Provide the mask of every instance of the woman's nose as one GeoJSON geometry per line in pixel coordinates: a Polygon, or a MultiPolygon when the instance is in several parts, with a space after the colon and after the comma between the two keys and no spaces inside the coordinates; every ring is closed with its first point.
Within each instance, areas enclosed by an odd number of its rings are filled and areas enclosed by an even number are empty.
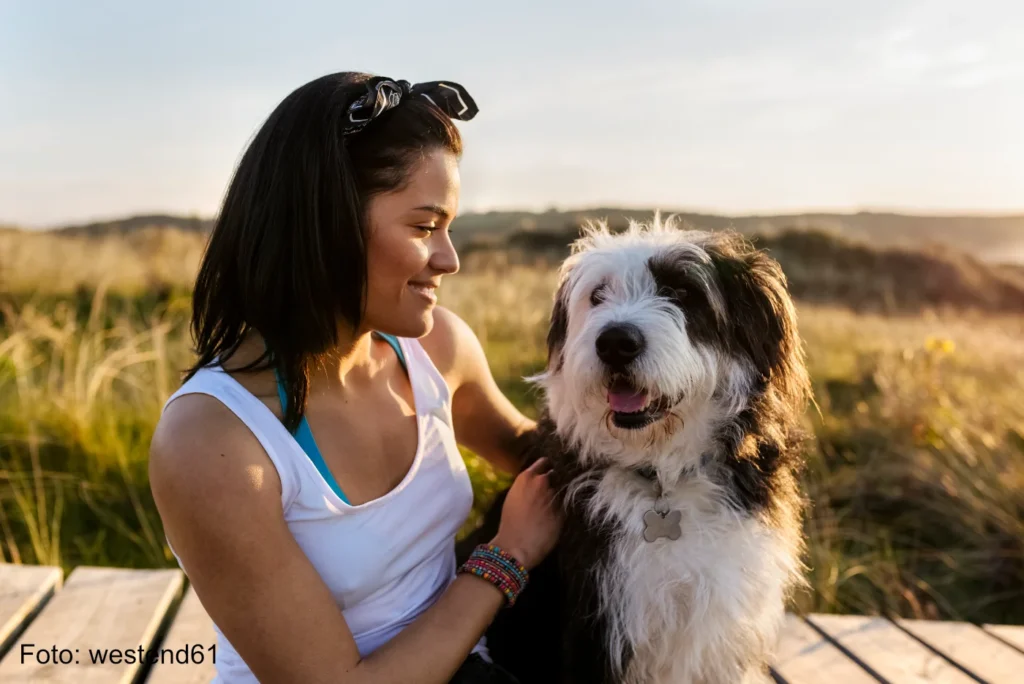
{"type": "Polygon", "coordinates": [[[456,251],[446,231],[440,234],[435,233],[436,238],[434,248],[429,262],[431,267],[437,271],[446,274],[453,274],[459,271],[459,259],[456,251]]]}

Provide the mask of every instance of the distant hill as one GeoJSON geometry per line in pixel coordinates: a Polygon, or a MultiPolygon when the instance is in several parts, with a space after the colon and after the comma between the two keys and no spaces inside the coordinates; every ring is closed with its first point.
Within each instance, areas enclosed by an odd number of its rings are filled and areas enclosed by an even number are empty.
{"type": "MultiPolygon", "coordinates": [[[[788,277],[791,291],[799,300],[825,303],[867,311],[909,313],[930,309],[969,309],[997,313],[1024,313],[1024,263],[1004,263],[1014,240],[1022,243],[1020,231],[1009,219],[978,219],[976,223],[954,223],[959,219],[939,219],[939,228],[918,217],[884,215],[898,235],[881,235],[870,214],[839,218],[865,221],[868,227],[859,232],[847,224],[832,224],[827,228],[777,228],[771,220],[697,216],[689,224],[711,228],[738,227],[779,260],[788,277]],[[982,246],[1001,258],[998,263],[981,258],[982,246]],[[957,242],[974,244],[973,251],[949,246],[957,242]],[[935,233],[947,236],[946,244],[936,244],[935,233]]],[[[98,283],[112,273],[142,289],[164,284],[187,287],[193,281],[210,225],[208,220],[167,216],[147,216],[50,231],[0,230],[0,273],[6,287],[32,290],[40,283],[70,291],[82,283],[98,283]]],[[[494,212],[460,217],[452,237],[458,240],[462,265],[465,272],[516,264],[554,265],[568,255],[569,245],[578,235],[583,212],[494,212]]],[[[625,215],[594,209],[592,215],[608,216],[614,228],[626,227],[625,215]]],[[[796,223],[809,217],[784,217],[778,224],[796,223]]]]}
{"type": "MultiPolygon", "coordinates": [[[[828,213],[763,216],[728,216],[678,212],[678,217],[690,227],[711,230],[731,228],[746,234],[772,234],[791,229],[820,229],[882,246],[918,247],[928,245],[944,245],[958,249],[985,260],[1024,263],[1024,216],[921,216],[887,213],[832,214],[828,213]]],[[[552,211],[541,213],[515,212],[494,212],[464,215],[457,219],[454,228],[460,241],[484,241],[502,238],[517,232],[555,232],[577,227],[588,219],[605,218],[613,228],[625,227],[629,219],[648,220],[653,216],[653,210],[627,210],[612,208],[596,208],[576,211],[552,211]]]]}
{"type": "Polygon", "coordinates": [[[945,246],[909,247],[880,247],[875,244],[818,231],[788,231],[774,235],[755,237],[755,244],[767,250],[784,268],[792,294],[800,300],[824,303],[841,303],[854,309],[887,312],[915,312],[925,309],[970,309],[994,313],[1024,314],[1024,268],[989,264],[963,252],[945,246]]]}
{"type": "MultiPolygon", "coordinates": [[[[747,234],[770,234],[789,229],[821,229],[878,245],[915,247],[940,244],[955,248],[987,261],[1024,263],[1024,216],[923,216],[864,212],[853,214],[821,213],[763,216],[728,216],[678,212],[678,216],[692,227],[712,230],[733,228],[747,234]]],[[[651,218],[653,210],[597,207],[589,209],[539,212],[515,211],[498,211],[462,214],[453,225],[453,240],[459,248],[471,242],[500,241],[511,234],[521,232],[555,232],[577,227],[586,219],[606,218],[614,228],[624,226],[629,218],[644,220],[651,218]]],[[[151,215],[59,228],[62,233],[92,235],[121,234],[152,226],[172,226],[186,231],[205,232],[212,228],[213,219],[164,215],[151,215]]]]}
{"type": "Polygon", "coordinates": [[[103,236],[113,234],[123,234],[149,228],[171,227],[188,232],[209,232],[213,226],[213,219],[203,219],[197,216],[187,217],[168,215],[143,215],[120,219],[80,225],[73,225],[55,229],[55,231],[67,235],[103,236]]]}
{"type": "MultiPolygon", "coordinates": [[[[757,246],[766,250],[779,262],[787,276],[790,291],[798,300],[844,306],[854,310],[887,313],[915,313],[928,309],[976,310],[989,313],[1024,314],[1024,266],[987,263],[960,250],[940,245],[912,247],[900,246],[881,246],[875,241],[852,238],[834,230],[790,229],[768,233],[757,233],[750,236],[757,246]]],[[[496,265],[549,263],[556,264],[569,255],[569,245],[578,235],[578,228],[566,227],[558,231],[519,231],[499,240],[480,240],[464,247],[461,252],[466,269],[484,269],[496,265]]]]}

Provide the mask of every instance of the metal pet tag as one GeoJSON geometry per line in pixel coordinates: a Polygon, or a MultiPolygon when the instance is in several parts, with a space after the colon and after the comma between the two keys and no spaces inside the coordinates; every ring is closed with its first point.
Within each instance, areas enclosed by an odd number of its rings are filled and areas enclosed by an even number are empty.
{"type": "Polygon", "coordinates": [[[672,541],[677,540],[681,537],[681,512],[677,510],[669,510],[663,500],[659,497],[655,502],[655,508],[646,512],[643,517],[645,527],[643,535],[646,542],[653,542],[660,538],[664,537],[672,541]]]}

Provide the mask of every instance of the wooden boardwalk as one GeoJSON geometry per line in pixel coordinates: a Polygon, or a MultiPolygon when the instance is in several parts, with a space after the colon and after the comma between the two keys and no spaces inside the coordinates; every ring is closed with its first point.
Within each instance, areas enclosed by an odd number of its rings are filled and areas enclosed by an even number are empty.
{"type": "MultiPolygon", "coordinates": [[[[77,567],[64,582],[60,568],[0,564],[0,682],[55,682],[71,684],[110,684],[135,682],[199,684],[214,678],[215,636],[212,624],[192,589],[184,590],[184,577],[179,569],[143,570],[77,567]],[[140,654],[155,654],[159,661],[150,665],[140,654]]],[[[1024,681],[1024,627],[906,620],[890,621],[880,617],[815,615],[802,618],[791,614],[778,651],[775,679],[786,684],[850,684],[888,682],[893,684],[964,683],[1017,684],[1024,681]]]]}

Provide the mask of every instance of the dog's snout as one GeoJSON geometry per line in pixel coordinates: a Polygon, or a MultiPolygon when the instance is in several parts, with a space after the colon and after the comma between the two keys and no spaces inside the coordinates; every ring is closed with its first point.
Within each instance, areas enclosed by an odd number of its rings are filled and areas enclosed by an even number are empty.
{"type": "Polygon", "coordinates": [[[596,349],[599,359],[612,368],[623,368],[640,355],[644,348],[645,342],[643,335],[639,328],[630,324],[616,324],[603,329],[596,341],[596,349]]]}

